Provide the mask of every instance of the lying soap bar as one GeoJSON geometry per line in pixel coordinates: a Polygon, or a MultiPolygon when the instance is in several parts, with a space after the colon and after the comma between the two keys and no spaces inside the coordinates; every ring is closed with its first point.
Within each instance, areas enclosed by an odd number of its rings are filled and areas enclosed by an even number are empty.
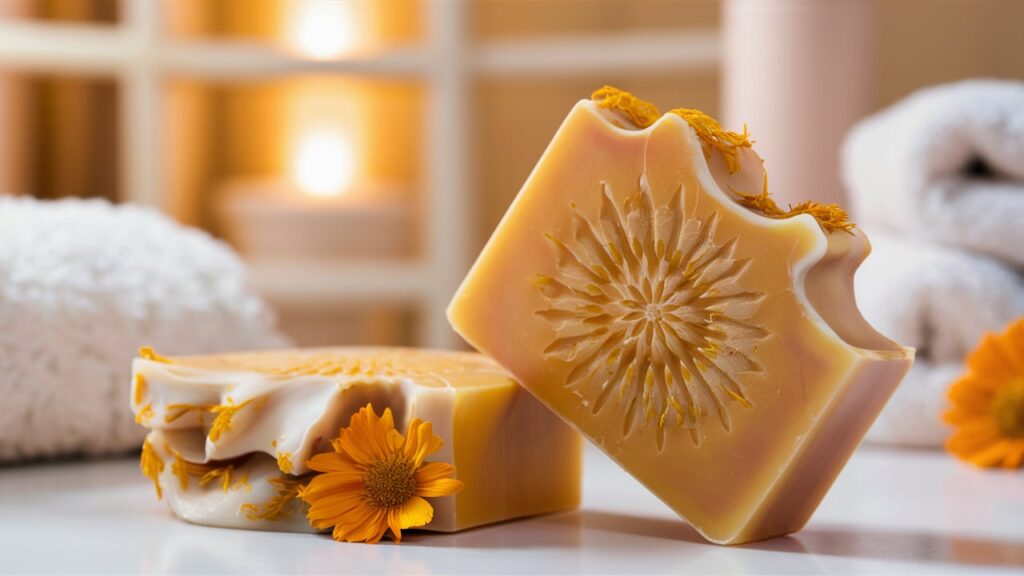
{"type": "Polygon", "coordinates": [[[494,358],[539,399],[589,438],[710,540],[719,543],[741,543],[793,532],[803,526],[912,362],[912,352],[875,332],[860,316],[852,295],[852,274],[869,251],[869,243],[837,207],[806,204],[786,213],[769,201],[762,165],[745,135],[726,132],[698,111],[681,110],[662,116],[651,105],[616,92],[614,100],[580,101],[571,111],[451,302],[448,314],[452,326],[474,347],[494,358]]]}
{"type": "Polygon", "coordinates": [[[331,442],[359,409],[371,403],[378,415],[387,407],[394,413],[396,429],[405,434],[406,423],[415,418],[430,422],[444,444],[426,460],[453,464],[464,488],[455,495],[431,499],[435,515],[426,530],[453,531],[488,523],[577,507],[580,495],[581,441],[576,433],[522,389],[492,361],[478,354],[402,349],[334,348],[198,357],[164,358],[148,351],[133,363],[132,406],[139,422],[151,429],[144,447],[143,464],[176,515],[188,521],[204,525],[270,530],[313,531],[306,519],[307,505],[296,496],[296,488],[309,480],[307,461],[317,453],[332,451],[331,442]]]}

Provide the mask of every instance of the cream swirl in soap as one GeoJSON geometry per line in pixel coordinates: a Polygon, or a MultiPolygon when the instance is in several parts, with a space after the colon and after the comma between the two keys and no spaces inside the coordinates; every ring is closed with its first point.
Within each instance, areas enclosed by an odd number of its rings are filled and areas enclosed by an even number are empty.
{"type": "Polygon", "coordinates": [[[357,410],[371,404],[378,413],[389,407],[399,430],[415,418],[432,423],[433,433],[444,442],[429,459],[454,465],[464,487],[459,494],[432,499],[433,519],[425,529],[451,531],[486,523],[575,507],[579,498],[580,438],[524,391],[495,363],[479,354],[393,348],[328,348],[206,356],[165,358],[146,349],[133,365],[132,406],[140,423],[151,429],[143,456],[143,467],[177,516],[194,523],[237,528],[312,531],[296,491],[312,473],[307,464],[312,456],[332,450],[331,443],[357,410]]]}

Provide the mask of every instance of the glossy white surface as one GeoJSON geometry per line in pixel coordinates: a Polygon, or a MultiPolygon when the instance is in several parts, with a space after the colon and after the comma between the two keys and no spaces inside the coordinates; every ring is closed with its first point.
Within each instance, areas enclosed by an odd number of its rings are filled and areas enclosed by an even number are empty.
{"type": "Polygon", "coordinates": [[[656,499],[601,454],[587,449],[584,504],[580,510],[451,534],[409,533],[401,545],[339,544],[323,536],[231,530],[194,526],[177,521],[153,495],[152,485],[139,475],[135,460],[0,468],[0,573],[384,573],[445,574],[570,573],[590,574],[709,573],[1021,573],[1024,568],[1024,472],[980,471],[961,465],[943,454],[862,448],[854,457],[806,529],[793,536],[729,549],[705,543],[656,499]]]}

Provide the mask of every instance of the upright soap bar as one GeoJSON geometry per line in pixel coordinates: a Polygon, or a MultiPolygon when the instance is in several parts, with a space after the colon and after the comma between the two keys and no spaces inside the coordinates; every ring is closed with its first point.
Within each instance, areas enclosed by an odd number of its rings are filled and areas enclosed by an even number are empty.
{"type": "Polygon", "coordinates": [[[578,434],[535,400],[491,360],[478,354],[389,348],[332,348],[200,357],[163,357],[149,353],[133,362],[132,406],[140,423],[151,429],[142,456],[160,493],[181,519],[204,525],[270,530],[313,531],[306,518],[306,504],[296,497],[296,488],[310,476],[307,461],[315,454],[331,451],[331,442],[359,409],[371,403],[378,414],[390,407],[400,432],[414,417],[430,423],[443,444],[428,460],[453,464],[464,487],[455,495],[432,499],[434,515],[426,530],[453,531],[493,522],[577,507],[580,495],[581,440],[578,434]]]}
{"type": "Polygon", "coordinates": [[[650,105],[620,92],[612,100],[581,101],[573,108],[452,300],[448,313],[451,324],[472,346],[494,358],[545,404],[589,438],[712,542],[737,544],[792,532],[803,527],[911,363],[913,353],[874,331],[860,316],[851,291],[854,271],[869,251],[869,243],[838,208],[808,204],[784,212],[769,200],[762,165],[745,135],[726,132],[698,111],[680,110],[662,116],[650,105]]]}

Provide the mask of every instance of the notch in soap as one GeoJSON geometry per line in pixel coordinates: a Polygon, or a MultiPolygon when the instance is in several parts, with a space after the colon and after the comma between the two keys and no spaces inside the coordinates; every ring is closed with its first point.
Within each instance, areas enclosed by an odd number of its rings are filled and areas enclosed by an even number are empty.
{"type": "Polygon", "coordinates": [[[589,438],[711,541],[732,545],[789,533],[804,525],[911,364],[914,352],[882,336],[863,320],[853,299],[852,276],[869,251],[868,241],[838,206],[805,203],[783,210],[771,198],[763,165],[747,132],[729,132],[701,111],[679,108],[662,115],[654,105],[607,86],[573,107],[451,302],[447,315],[454,329],[478,350],[492,357],[546,405],[589,438]]]}
{"type": "MultiPolygon", "coordinates": [[[[244,353],[215,356],[165,357],[144,348],[133,364],[132,407],[140,423],[150,429],[142,454],[142,469],[177,516],[192,523],[235,528],[309,532],[332,528],[331,506],[317,507],[318,495],[336,496],[340,485],[332,485],[329,472],[354,460],[362,463],[365,497],[380,507],[400,509],[401,504],[422,496],[430,505],[430,514],[421,506],[407,511],[422,521],[414,527],[448,532],[519,517],[575,508],[580,500],[581,441],[578,435],[519,386],[494,362],[480,354],[392,348],[333,348],[244,353]],[[347,430],[350,438],[339,441],[340,430],[347,430]]],[[[333,531],[337,539],[379,540],[389,526],[385,523],[375,532],[333,531]]]]}

